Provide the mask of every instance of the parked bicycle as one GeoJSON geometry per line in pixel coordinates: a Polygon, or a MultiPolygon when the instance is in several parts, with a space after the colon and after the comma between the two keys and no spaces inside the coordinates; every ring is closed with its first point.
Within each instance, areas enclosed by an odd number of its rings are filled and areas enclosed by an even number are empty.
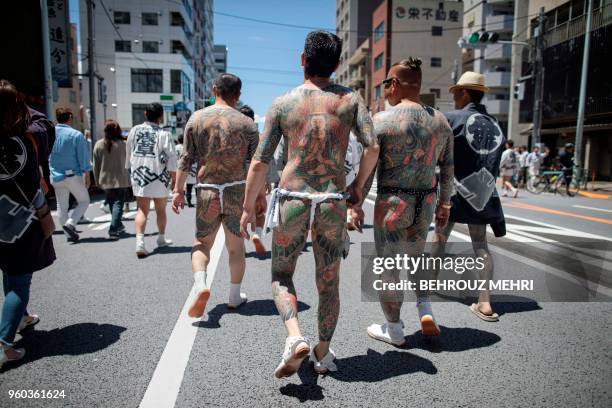
{"type": "Polygon", "coordinates": [[[535,194],[539,194],[543,192],[558,193],[563,196],[567,195],[572,197],[576,195],[580,189],[583,180],[575,181],[571,179],[571,176],[567,175],[567,168],[562,170],[556,170],[542,171],[539,175],[533,176],[527,186],[528,191],[535,194]]]}

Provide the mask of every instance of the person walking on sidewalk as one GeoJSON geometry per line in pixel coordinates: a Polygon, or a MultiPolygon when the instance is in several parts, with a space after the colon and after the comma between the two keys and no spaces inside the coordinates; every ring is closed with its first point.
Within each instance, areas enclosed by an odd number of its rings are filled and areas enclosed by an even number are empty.
{"type": "Polygon", "coordinates": [[[506,150],[502,153],[500,165],[502,180],[502,188],[504,191],[502,194],[504,197],[508,195],[508,191],[511,191],[511,196],[515,199],[518,195],[518,189],[512,184],[517,175],[519,170],[519,159],[518,154],[514,150],[514,144],[513,140],[508,140],[506,143],[506,150]]]}
{"type": "Polygon", "coordinates": [[[171,246],[172,241],[165,238],[165,233],[167,221],[166,208],[170,186],[175,180],[177,160],[176,152],[172,136],[160,126],[164,115],[163,107],[158,103],[151,103],[146,106],[145,113],[146,122],[132,128],[128,136],[126,148],[126,168],[130,169],[130,174],[133,193],[137,200],[137,214],[135,219],[136,241],[136,255],[140,258],[146,257],[148,252],[145,246],[144,236],[151,199],[154,203],[158,228],[157,247],[171,246]]]}
{"type": "Polygon", "coordinates": [[[125,229],[122,220],[124,205],[129,188],[131,187],[128,172],[125,168],[126,144],[122,136],[119,124],[113,120],[108,120],[105,125],[104,132],[104,138],[95,143],[93,154],[93,160],[94,174],[97,185],[104,190],[106,199],[111,211],[111,222],[108,233],[111,240],[117,240],[125,229]]]}
{"type": "Polygon", "coordinates": [[[22,359],[25,354],[24,348],[15,348],[14,340],[17,332],[24,334],[26,329],[40,322],[39,316],[29,314],[27,310],[33,273],[51,265],[56,259],[52,238],[54,227],[51,211],[46,202],[41,185],[43,177],[37,157],[48,155],[47,145],[38,141],[28,130],[31,118],[23,99],[12,84],[4,80],[0,80],[0,268],[2,272],[4,299],[0,316],[0,367],[6,363],[22,359]]]}
{"type": "Polygon", "coordinates": [[[240,232],[240,218],[244,196],[247,170],[246,166],[258,144],[258,131],[254,122],[234,108],[240,96],[242,82],[237,76],[227,73],[222,73],[214,81],[212,91],[216,104],[194,112],[185,128],[185,145],[179,163],[176,182],[173,193],[172,209],[178,214],[184,206],[184,184],[192,165],[196,162],[199,168],[196,189],[197,204],[196,215],[196,235],[191,256],[195,295],[194,301],[188,311],[189,317],[201,317],[204,313],[205,307],[210,295],[210,283],[206,276],[211,250],[220,226],[223,225],[226,246],[229,256],[229,265],[231,280],[228,308],[237,308],[247,300],[246,295],[240,292],[242,280],[245,272],[245,244],[240,232]]]}
{"type": "Polygon", "coordinates": [[[56,139],[49,160],[51,182],[55,190],[59,220],[69,241],[76,242],[80,239],[75,226],[84,215],[90,203],[90,198],[88,190],[90,183],[90,177],[89,173],[92,169],[90,158],[89,146],[82,133],[71,127],[73,120],[73,114],[68,108],[57,108],[56,113],[57,125],[55,129],[56,139]],[[71,193],[76,199],[78,204],[69,216],[69,197],[71,193]]]}
{"type": "MultiPolygon", "coordinates": [[[[485,85],[484,75],[468,71],[463,74],[456,85],[451,87],[456,109],[446,114],[454,135],[454,173],[456,194],[451,198],[452,204],[449,221],[445,227],[436,226],[432,256],[440,256],[444,255],[448,239],[456,223],[468,224],[469,232],[475,254],[483,259],[485,265],[480,274],[480,280],[491,280],[493,275],[493,261],[487,244],[486,227],[490,225],[496,237],[504,236],[506,232],[504,215],[495,184],[500,168],[500,159],[505,139],[496,119],[489,114],[481,101],[488,89],[485,85]]],[[[479,293],[478,303],[471,304],[470,310],[481,319],[488,321],[498,321],[498,316],[491,308],[489,289],[485,289],[479,293]]]]}
{"type": "MultiPolygon", "coordinates": [[[[444,227],[449,219],[453,174],[453,135],[445,117],[442,113],[419,102],[422,79],[421,59],[410,57],[393,65],[382,83],[385,97],[392,107],[375,115],[373,119],[375,133],[381,148],[377,173],[377,195],[374,211],[374,234],[376,250],[379,257],[394,257],[402,253],[415,258],[422,256],[425,247],[429,226],[435,217],[437,227],[444,227]],[[436,177],[436,166],[440,168],[439,185],[436,177]],[[439,199],[435,196],[439,190],[439,199]]],[[[398,346],[405,345],[404,324],[399,318],[403,301],[403,291],[383,290],[379,292],[381,304],[386,321],[382,324],[372,324],[367,329],[367,334],[372,338],[398,346]]],[[[428,292],[420,289],[420,281],[430,279],[423,269],[410,273],[410,278],[416,280],[416,305],[422,334],[428,336],[438,336],[441,332],[434,318],[428,292]]],[[[384,283],[396,284],[400,282],[400,270],[390,269],[383,272],[381,278],[384,283]]]]}
{"type": "Polygon", "coordinates": [[[334,362],[335,356],[330,345],[338,320],[340,307],[339,288],[339,274],[341,259],[347,256],[350,245],[346,228],[347,199],[344,168],[344,160],[351,130],[365,148],[359,172],[349,192],[356,203],[354,211],[358,212],[363,199],[363,190],[367,178],[376,165],[379,148],[373,133],[371,118],[365,104],[359,94],[350,89],[333,83],[329,78],[338,66],[343,42],[335,35],[321,30],[307,34],[301,60],[304,71],[304,84],[277,98],[267,113],[263,134],[250,166],[240,226],[245,239],[249,239],[248,224],[255,230],[257,202],[265,185],[269,163],[282,137],[286,140],[287,159],[278,188],[272,191],[265,225],[274,228],[272,240],[272,292],[275,303],[288,334],[282,359],[274,373],[277,378],[293,375],[308,354],[317,374],[337,370],[334,362]],[[298,320],[297,295],[293,279],[298,258],[305,245],[310,230],[316,267],[315,276],[319,296],[318,317],[318,345],[312,348],[308,340],[302,335],[298,320]]]}

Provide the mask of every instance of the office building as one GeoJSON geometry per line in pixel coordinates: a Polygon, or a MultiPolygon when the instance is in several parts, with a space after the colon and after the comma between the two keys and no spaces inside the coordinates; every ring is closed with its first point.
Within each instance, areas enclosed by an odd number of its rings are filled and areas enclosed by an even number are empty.
{"type": "Polygon", "coordinates": [[[227,58],[228,50],[225,45],[219,45],[215,44],[214,47],[214,65],[216,72],[216,74],[223,73],[227,72],[227,58]]]}
{"type": "MultiPolygon", "coordinates": [[[[177,134],[181,132],[187,118],[196,108],[209,92],[212,75],[212,0],[187,0],[177,1],[152,0],[145,3],[114,0],[102,0],[97,2],[94,12],[96,72],[105,80],[108,110],[105,116],[102,104],[97,104],[96,138],[100,137],[103,126],[103,117],[116,119],[123,128],[127,129],[144,121],[144,109],[147,103],[159,101],[165,108],[164,125],[177,134]]],[[[84,56],[87,51],[87,6],[85,0],[80,0],[80,10],[81,48],[84,56]]],[[[84,80],[83,85],[84,104],[89,108],[88,81],[84,80]]],[[[87,60],[82,65],[83,71],[87,73],[87,60]]]]}
{"type": "Polygon", "coordinates": [[[382,82],[392,64],[410,56],[421,58],[423,75],[422,94],[435,95],[435,106],[444,112],[454,109],[454,103],[448,89],[452,82],[451,75],[455,65],[460,63],[461,53],[457,45],[457,41],[461,34],[463,19],[463,3],[455,1],[408,0],[384,0],[375,10],[372,15],[371,64],[371,93],[369,105],[374,113],[385,108],[382,82]]]}
{"type": "Polygon", "coordinates": [[[354,65],[351,67],[350,60],[355,53],[371,35],[372,25],[372,13],[381,2],[381,0],[336,0],[336,33],[343,41],[343,45],[339,67],[336,71],[336,82],[345,86],[350,86],[351,78],[354,78],[354,74],[358,67],[354,65]]]}

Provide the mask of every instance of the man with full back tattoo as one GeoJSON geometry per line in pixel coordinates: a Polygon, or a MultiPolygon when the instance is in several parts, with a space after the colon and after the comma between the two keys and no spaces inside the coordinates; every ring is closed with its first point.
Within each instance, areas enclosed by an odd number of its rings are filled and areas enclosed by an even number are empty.
{"type": "MultiPolygon", "coordinates": [[[[399,253],[418,258],[423,252],[430,224],[435,212],[436,224],[444,227],[449,217],[453,175],[453,134],[443,114],[433,108],[421,104],[419,99],[422,76],[420,59],[410,57],[393,65],[383,83],[385,97],[392,107],[386,111],[377,113],[373,118],[375,133],[378,138],[381,152],[377,170],[377,194],[374,213],[374,232],[377,255],[383,257],[394,257],[399,253]],[[439,197],[436,201],[437,184],[435,171],[437,164],[440,168],[439,197]]],[[[384,324],[373,324],[367,328],[368,336],[400,347],[405,344],[404,325],[399,317],[404,294],[400,291],[384,290],[379,293],[381,304],[386,320],[384,324]]],[[[418,281],[416,286],[417,308],[423,335],[436,336],[441,332],[435,321],[427,292],[419,289],[418,281]]],[[[381,277],[384,283],[399,283],[399,270],[392,269],[384,271],[381,277]]],[[[412,278],[418,280],[424,278],[425,270],[415,272],[412,278]]]]}
{"type": "MultiPolygon", "coordinates": [[[[307,34],[303,54],[304,84],[276,99],[266,116],[265,127],[249,170],[241,226],[242,234],[248,239],[247,224],[254,230],[256,211],[256,200],[264,185],[269,163],[280,140],[284,138],[287,151],[287,159],[278,188],[273,191],[268,208],[267,227],[273,227],[272,252],[272,288],[274,300],[288,333],[281,362],[275,371],[275,376],[279,378],[293,375],[309,352],[317,374],[336,370],[334,353],[329,347],[339,316],[339,270],[341,258],[347,256],[349,243],[346,228],[346,203],[344,163],[350,130],[365,148],[359,173],[349,192],[359,204],[363,201],[363,189],[368,176],[374,169],[378,155],[378,145],[373,135],[371,118],[362,99],[350,89],[332,83],[329,78],[338,65],[343,42],[335,35],[321,31],[307,34]],[[319,344],[314,348],[302,334],[297,319],[297,298],[293,277],[298,257],[304,247],[310,230],[316,267],[316,285],[319,293],[318,320],[319,344]]],[[[358,213],[362,210],[357,206],[351,210],[358,213]]]]}
{"type": "Polygon", "coordinates": [[[212,91],[216,101],[214,105],[195,112],[189,120],[185,128],[184,148],[178,164],[177,180],[173,193],[172,208],[177,214],[184,206],[184,186],[193,162],[197,163],[198,169],[196,189],[197,206],[196,215],[196,236],[192,251],[192,268],[194,279],[195,299],[188,312],[189,317],[201,317],[210,295],[210,284],[207,280],[206,271],[210,258],[210,252],[219,228],[222,223],[225,234],[225,243],[228,251],[231,280],[228,308],[236,308],[246,301],[246,295],[240,292],[241,283],[245,270],[245,248],[239,225],[245,188],[246,164],[251,158],[257,146],[258,131],[254,122],[234,108],[240,96],[241,80],[235,75],[224,73],[215,78],[212,91]]]}

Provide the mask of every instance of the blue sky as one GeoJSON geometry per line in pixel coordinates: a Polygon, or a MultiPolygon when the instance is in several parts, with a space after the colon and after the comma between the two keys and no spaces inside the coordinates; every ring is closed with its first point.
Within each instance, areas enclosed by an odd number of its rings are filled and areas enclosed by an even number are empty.
{"type": "MultiPolygon", "coordinates": [[[[263,116],[275,97],[280,95],[303,82],[303,76],[300,64],[300,56],[306,34],[311,30],[277,26],[246,21],[218,14],[214,14],[214,41],[218,44],[225,44],[228,48],[228,71],[239,76],[243,82],[242,95],[241,100],[252,107],[258,116],[263,116]]],[[[214,9],[215,13],[224,13],[251,18],[304,26],[333,29],[335,25],[336,2],[332,0],[294,0],[290,1],[270,0],[249,1],[245,0],[214,0],[214,9]]]]}

